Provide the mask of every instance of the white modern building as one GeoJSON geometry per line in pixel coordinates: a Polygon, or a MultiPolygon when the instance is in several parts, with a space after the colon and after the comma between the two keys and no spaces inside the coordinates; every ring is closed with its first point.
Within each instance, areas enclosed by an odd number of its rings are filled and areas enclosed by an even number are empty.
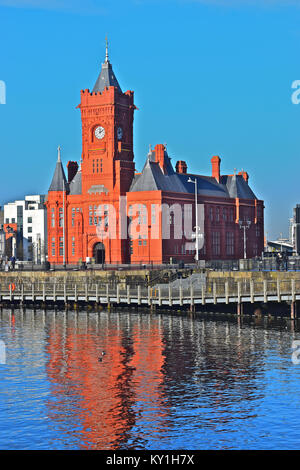
{"type": "Polygon", "coordinates": [[[5,233],[3,228],[4,220],[4,212],[2,207],[0,207],[0,260],[2,260],[4,258],[5,254],[5,242],[6,238],[5,233]]]}
{"type": "Polygon", "coordinates": [[[296,246],[296,226],[294,217],[293,217],[289,219],[289,240],[292,245],[294,250],[295,250],[296,246]]]}
{"type": "Polygon", "coordinates": [[[12,254],[16,259],[26,261],[32,261],[35,263],[45,262],[47,254],[47,211],[44,204],[45,200],[45,195],[27,195],[24,200],[18,200],[4,205],[4,227],[8,224],[17,224],[16,246],[12,254]]]}

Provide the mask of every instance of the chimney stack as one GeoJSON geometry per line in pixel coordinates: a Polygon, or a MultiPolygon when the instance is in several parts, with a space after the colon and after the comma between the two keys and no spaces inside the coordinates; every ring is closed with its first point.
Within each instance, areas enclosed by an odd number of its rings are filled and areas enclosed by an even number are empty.
{"type": "Polygon", "coordinates": [[[248,173],[244,171],[242,171],[237,174],[243,176],[244,180],[248,183],[249,177],[248,173]]]}
{"type": "Polygon", "coordinates": [[[179,160],[181,161],[177,161],[176,166],[175,165],[176,171],[177,173],[186,174],[187,172],[187,165],[185,161],[179,160]]]}
{"type": "Polygon", "coordinates": [[[68,183],[70,183],[72,181],[78,170],[78,163],[74,161],[70,161],[67,163],[68,177],[68,183]]]}
{"type": "Polygon", "coordinates": [[[165,148],[163,144],[157,144],[155,147],[155,161],[158,162],[163,172],[165,173],[165,148]]]}
{"type": "Polygon", "coordinates": [[[213,156],[211,160],[212,166],[212,177],[214,177],[219,183],[220,181],[220,166],[221,160],[219,156],[213,156]]]}

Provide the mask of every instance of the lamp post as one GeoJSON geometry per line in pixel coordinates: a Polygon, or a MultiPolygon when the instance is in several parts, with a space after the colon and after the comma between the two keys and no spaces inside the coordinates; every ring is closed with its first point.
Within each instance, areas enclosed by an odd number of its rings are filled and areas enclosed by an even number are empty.
{"type": "Polygon", "coordinates": [[[65,185],[64,183],[63,196],[63,265],[65,269],[66,267],[66,259],[65,242],[65,185]]]}
{"type": "Polygon", "coordinates": [[[1,261],[4,257],[5,253],[5,232],[2,226],[1,225],[0,232],[0,259],[1,261]]]}
{"type": "Polygon", "coordinates": [[[245,221],[239,220],[239,228],[244,230],[244,259],[248,258],[247,257],[246,244],[246,230],[250,228],[251,224],[251,221],[249,220],[245,221]]]}
{"type": "MultiPolygon", "coordinates": [[[[65,239],[65,197],[66,185],[64,179],[63,181],[63,267],[66,268],[66,258],[65,239]]],[[[61,162],[61,147],[59,144],[57,151],[58,149],[58,162],[61,162]]]]}
{"type": "Polygon", "coordinates": [[[198,216],[198,194],[197,183],[197,179],[193,180],[189,177],[188,182],[189,183],[193,183],[195,186],[195,225],[196,223],[195,230],[196,230],[195,237],[196,243],[195,241],[196,254],[195,256],[196,264],[198,264],[199,258],[199,235],[198,216]]]}

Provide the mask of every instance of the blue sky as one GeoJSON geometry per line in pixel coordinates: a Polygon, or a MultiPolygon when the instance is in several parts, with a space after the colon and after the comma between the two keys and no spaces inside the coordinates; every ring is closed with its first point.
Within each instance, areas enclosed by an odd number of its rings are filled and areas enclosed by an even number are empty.
{"type": "Polygon", "coordinates": [[[211,173],[210,157],[220,154],[222,173],[232,173],[234,168],[248,170],[250,184],[259,198],[266,201],[266,229],[270,238],[288,232],[288,220],[296,203],[300,203],[299,177],[300,171],[300,105],[291,104],[292,82],[300,78],[300,0],[126,0],[61,0],[0,0],[0,34],[1,48],[0,77],[7,85],[7,105],[0,105],[0,144],[1,170],[0,203],[22,197],[26,194],[47,192],[55,165],[57,145],[61,144],[63,161],[80,160],[81,148],[80,112],[75,109],[80,100],[80,90],[93,87],[105,55],[105,34],[109,36],[111,61],[122,89],[135,90],[135,102],[139,109],[135,116],[135,158],[137,170],[141,169],[150,144],[165,143],[174,163],[179,159],[186,159],[190,172],[211,173]]]}

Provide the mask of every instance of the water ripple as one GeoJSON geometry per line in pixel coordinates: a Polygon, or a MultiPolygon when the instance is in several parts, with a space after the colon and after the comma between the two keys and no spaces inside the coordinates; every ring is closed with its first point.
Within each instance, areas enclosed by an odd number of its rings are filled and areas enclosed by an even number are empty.
{"type": "Polygon", "coordinates": [[[238,323],[235,319],[224,321],[166,315],[153,315],[128,313],[43,312],[2,310],[0,314],[0,338],[6,345],[7,363],[0,366],[0,449],[242,449],[295,449],[299,447],[300,427],[300,406],[298,398],[300,390],[300,367],[291,362],[291,342],[300,337],[298,329],[282,321],[273,321],[271,325],[262,321],[238,323]]]}

